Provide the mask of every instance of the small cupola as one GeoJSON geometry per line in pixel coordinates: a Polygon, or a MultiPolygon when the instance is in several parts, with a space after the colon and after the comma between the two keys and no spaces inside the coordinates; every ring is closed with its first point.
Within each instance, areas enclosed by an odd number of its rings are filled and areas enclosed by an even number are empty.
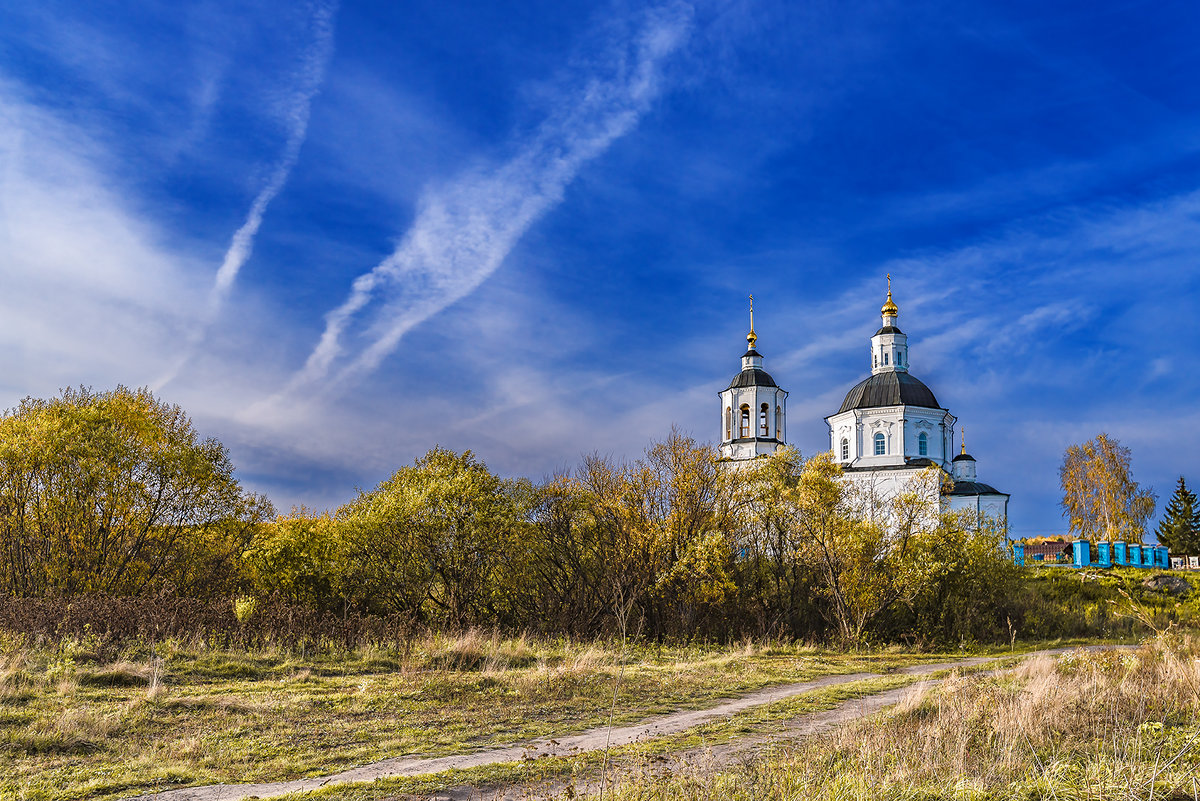
{"type": "Polygon", "coordinates": [[[952,478],[956,481],[976,481],[977,477],[977,467],[976,460],[966,452],[965,439],[965,426],[961,431],[962,440],[960,454],[954,457],[951,470],[952,478]]]}
{"type": "Polygon", "coordinates": [[[889,372],[908,372],[907,336],[896,326],[899,310],[892,297],[891,278],[888,273],[888,291],[886,300],[881,309],[882,326],[871,339],[872,374],[889,372]]]}

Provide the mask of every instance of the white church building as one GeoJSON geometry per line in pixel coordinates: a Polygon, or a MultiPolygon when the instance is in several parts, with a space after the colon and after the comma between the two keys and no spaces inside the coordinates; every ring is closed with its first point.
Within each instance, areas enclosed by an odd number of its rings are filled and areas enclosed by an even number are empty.
{"type": "MultiPolygon", "coordinates": [[[[847,478],[884,500],[906,489],[927,467],[938,466],[948,478],[941,492],[940,507],[948,511],[972,510],[976,515],[1005,520],[1009,496],[978,480],[976,460],[962,448],[955,456],[955,416],[940,405],[931,389],[909,372],[908,338],[897,326],[899,310],[893,300],[889,279],[888,297],[882,308],[882,326],[870,339],[870,375],[849,389],[839,410],[825,418],[830,435],[830,449],[847,478]]],[[[742,369],[721,394],[723,435],[719,451],[723,459],[739,462],[771,454],[785,444],[785,393],[762,367],[763,359],[757,350],[751,308],[751,330],[747,337],[749,348],[742,358],[742,369]]]]}

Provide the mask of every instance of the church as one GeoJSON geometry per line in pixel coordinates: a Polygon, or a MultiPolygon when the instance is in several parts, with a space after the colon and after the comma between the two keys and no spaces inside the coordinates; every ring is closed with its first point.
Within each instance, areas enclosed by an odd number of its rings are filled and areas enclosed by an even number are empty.
{"type": "MultiPolygon", "coordinates": [[[[940,405],[931,389],[909,372],[908,339],[898,326],[899,309],[892,298],[890,275],[887,298],[881,309],[882,325],[870,340],[870,375],[849,389],[838,411],[824,418],[829,430],[830,449],[848,479],[869,488],[883,500],[902,491],[926,468],[937,465],[948,477],[939,500],[941,509],[952,512],[970,510],[977,515],[1006,520],[1009,496],[978,480],[976,460],[966,452],[965,441],[955,455],[955,416],[940,405]]],[[[722,414],[721,458],[735,465],[774,453],[786,444],[786,393],[763,368],[763,357],[756,349],[752,304],[747,349],[741,360],[741,370],[720,394],[722,414]]]]}

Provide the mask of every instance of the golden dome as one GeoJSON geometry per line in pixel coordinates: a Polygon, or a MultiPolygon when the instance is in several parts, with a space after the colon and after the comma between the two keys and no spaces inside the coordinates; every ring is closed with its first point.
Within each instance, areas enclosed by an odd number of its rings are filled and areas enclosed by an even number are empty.
{"type": "Polygon", "coordinates": [[[887,316],[887,315],[896,316],[899,310],[892,298],[890,273],[888,276],[888,292],[887,299],[881,310],[881,314],[887,316]]]}

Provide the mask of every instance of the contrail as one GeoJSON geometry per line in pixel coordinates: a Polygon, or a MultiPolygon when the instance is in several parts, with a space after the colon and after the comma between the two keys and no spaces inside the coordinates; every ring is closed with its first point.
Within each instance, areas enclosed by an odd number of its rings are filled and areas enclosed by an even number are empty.
{"type": "Polygon", "coordinates": [[[307,133],[313,99],[319,90],[333,49],[336,2],[326,2],[315,5],[312,22],[313,42],[303,61],[287,113],[288,134],[282,154],[272,170],[268,180],[253,201],[243,223],[234,234],[214,281],[203,316],[189,337],[183,353],[169,369],[152,387],[157,390],[171,382],[195,354],[228,296],[240,270],[252,253],[254,241],[268,207],[282,189],[296,164],[307,133]]]}
{"type": "Polygon", "coordinates": [[[693,26],[690,6],[674,5],[648,13],[636,38],[606,53],[612,74],[601,78],[592,76],[560,104],[563,110],[551,115],[509,161],[464,173],[445,184],[428,190],[418,204],[415,221],[391,256],[355,280],[346,301],[326,315],[326,328],[304,366],[274,400],[326,380],[340,358],[343,362],[331,387],[375,369],[408,331],[474,290],[497,269],[529,226],[562,201],[564,190],[583,164],[601,154],[617,139],[630,131],[660,92],[662,62],[681,47],[693,26]],[[358,323],[363,344],[349,354],[343,342],[350,326],[372,302],[379,307],[358,323]]]}

